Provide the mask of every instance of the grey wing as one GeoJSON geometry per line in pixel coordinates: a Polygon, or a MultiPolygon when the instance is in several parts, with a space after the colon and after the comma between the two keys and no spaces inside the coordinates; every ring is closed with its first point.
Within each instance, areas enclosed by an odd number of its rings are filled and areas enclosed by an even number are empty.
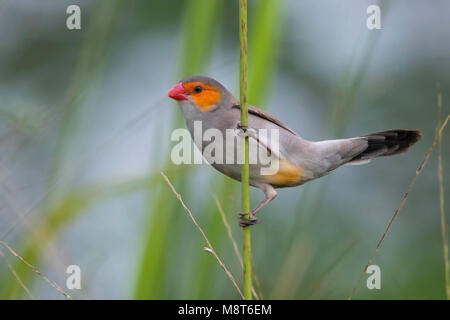
{"type": "MultiPolygon", "coordinates": [[[[260,113],[249,112],[249,128],[256,130],[257,136],[249,139],[250,148],[250,153],[257,154],[254,158],[256,162],[250,163],[250,178],[257,180],[261,175],[261,167],[271,167],[267,163],[275,159],[286,159],[291,162],[290,157],[290,143],[296,144],[300,138],[292,130],[281,127],[278,123],[269,120],[260,113]],[[272,137],[274,137],[273,132],[274,128],[278,134],[277,148],[275,148],[272,137]],[[266,153],[265,161],[261,162],[261,153],[266,153]],[[265,131],[260,129],[266,129],[265,131]]],[[[231,108],[228,115],[223,116],[215,125],[222,131],[236,129],[240,119],[240,108],[231,108]]],[[[223,173],[237,180],[241,178],[241,164],[229,164],[225,165],[215,164],[214,167],[223,173]]],[[[241,142],[240,138],[235,137],[234,142],[235,146],[234,148],[235,154],[239,154],[240,159],[241,142]]],[[[223,151],[227,154],[227,149],[223,151]]]]}
{"type": "MultiPolygon", "coordinates": [[[[333,150],[328,144],[311,142],[302,138],[281,122],[269,114],[252,106],[249,110],[249,127],[256,129],[277,129],[279,133],[279,158],[288,161],[297,167],[304,170],[302,181],[303,182],[317,178],[327,173],[336,164],[336,159],[332,159],[333,150]]],[[[234,108],[237,117],[240,111],[239,105],[234,108]]]]}
{"type": "Polygon", "coordinates": [[[278,158],[284,160],[303,170],[302,179],[298,184],[317,178],[325,174],[330,168],[330,164],[335,161],[322,160],[326,153],[320,145],[302,138],[278,120],[266,113],[262,114],[261,112],[251,112],[249,115],[249,127],[257,129],[265,128],[266,129],[276,129],[279,133],[279,144],[278,148],[279,154],[278,158]]]}
{"type": "MultiPolygon", "coordinates": [[[[277,158],[285,160],[299,168],[304,170],[302,183],[323,176],[340,166],[350,161],[357,155],[367,148],[367,138],[361,137],[348,139],[328,140],[316,142],[309,141],[302,138],[278,120],[269,114],[252,106],[249,110],[249,128],[257,129],[267,129],[270,138],[270,130],[273,129],[277,130],[279,135],[279,141],[277,158]]],[[[233,113],[232,116],[222,118],[222,129],[229,129],[236,128],[240,118],[240,107],[237,105],[228,111],[233,113]],[[223,119],[230,119],[224,122],[223,119]]],[[[239,180],[241,168],[237,165],[218,169],[228,175],[239,180]]],[[[258,177],[260,166],[251,166],[250,171],[250,176],[258,177]]],[[[240,139],[237,140],[237,149],[240,150],[240,139]]],[[[264,148],[268,145],[264,142],[258,146],[264,148]]]]}

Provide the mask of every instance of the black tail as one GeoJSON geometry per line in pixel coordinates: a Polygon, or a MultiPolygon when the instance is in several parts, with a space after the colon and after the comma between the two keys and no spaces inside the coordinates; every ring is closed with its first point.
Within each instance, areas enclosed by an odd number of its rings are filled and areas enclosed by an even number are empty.
{"type": "Polygon", "coordinates": [[[422,135],[420,131],[414,130],[393,129],[391,130],[368,134],[363,136],[367,138],[368,144],[367,148],[361,153],[353,158],[352,158],[351,162],[355,161],[356,162],[371,159],[377,157],[390,156],[406,152],[409,148],[411,146],[421,139],[422,135]]]}

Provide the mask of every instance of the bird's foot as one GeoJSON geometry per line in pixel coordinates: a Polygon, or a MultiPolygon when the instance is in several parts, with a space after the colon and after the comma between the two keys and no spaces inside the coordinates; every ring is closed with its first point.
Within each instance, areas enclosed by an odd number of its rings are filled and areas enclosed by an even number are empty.
{"type": "Polygon", "coordinates": [[[239,122],[238,122],[236,126],[237,131],[237,135],[242,137],[243,136],[248,136],[252,137],[256,136],[256,130],[243,125],[239,122]]]}
{"type": "Polygon", "coordinates": [[[236,126],[236,127],[238,130],[242,130],[242,131],[246,132],[246,131],[248,128],[248,126],[245,126],[240,123],[242,122],[238,122],[236,126]]]}
{"type": "Polygon", "coordinates": [[[246,213],[240,212],[239,215],[239,224],[241,227],[245,227],[260,223],[257,219],[255,215],[252,213],[246,213]],[[248,215],[249,215],[249,217],[245,217],[248,215]]]}

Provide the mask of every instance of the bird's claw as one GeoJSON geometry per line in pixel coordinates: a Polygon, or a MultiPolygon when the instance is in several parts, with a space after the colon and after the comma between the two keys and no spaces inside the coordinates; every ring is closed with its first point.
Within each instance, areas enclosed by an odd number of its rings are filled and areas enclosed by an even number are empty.
{"type": "Polygon", "coordinates": [[[237,135],[242,137],[243,136],[251,136],[251,137],[256,135],[256,130],[243,125],[239,122],[238,122],[236,126],[237,131],[237,135]]]}
{"type": "Polygon", "coordinates": [[[242,131],[246,132],[248,128],[248,126],[246,126],[242,125],[239,121],[236,126],[236,127],[238,130],[242,130],[242,131]]]}
{"type": "Polygon", "coordinates": [[[239,224],[241,227],[245,227],[260,223],[257,219],[254,214],[250,213],[246,213],[240,212],[239,215],[239,224]],[[249,215],[249,217],[248,218],[245,216],[249,215]]]}

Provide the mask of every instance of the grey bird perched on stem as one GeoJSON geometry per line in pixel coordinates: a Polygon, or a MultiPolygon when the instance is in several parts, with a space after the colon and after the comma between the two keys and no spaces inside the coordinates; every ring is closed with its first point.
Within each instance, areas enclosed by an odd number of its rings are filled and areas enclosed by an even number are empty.
{"type": "MultiPolygon", "coordinates": [[[[345,139],[328,140],[315,142],[304,139],[273,116],[255,107],[248,105],[249,123],[248,129],[240,126],[240,102],[222,85],[217,81],[211,78],[203,76],[193,76],[182,80],[169,91],[168,96],[179,103],[189,131],[193,137],[195,121],[200,121],[204,130],[215,129],[222,133],[223,137],[227,136],[225,131],[239,129],[250,137],[252,142],[257,146],[256,150],[262,149],[271,155],[271,159],[277,162],[277,170],[269,174],[264,174],[263,168],[268,165],[257,162],[250,165],[250,185],[260,189],[265,193],[265,199],[252,209],[248,218],[244,218],[241,213],[240,225],[245,226],[257,223],[255,214],[278,195],[274,188],[293,187],[324,176],[342,165],[352,165],[368,163],[373,158],[396,155],[405,152],[421,138],[421,132],[417,130],[394,129],[367,134],[357,137],[345,139]],[[261,135],[261,129],[276,130],[278,137],[277,151],[267,144],[267,138],[261,135]]],[[[218,163],[210,160],[211,165],[220,172],[240,182],[241,176],[241,163],[218,163]]],[[[203,140],[194,142],[203,153],[210,143],[203,140]]],[[[240,139],[237,139],[233,150],[233,156],[240,153],[241,148],[240,139]]],[[[231,151],[222,146],[225,156],[231,151]]]]}

